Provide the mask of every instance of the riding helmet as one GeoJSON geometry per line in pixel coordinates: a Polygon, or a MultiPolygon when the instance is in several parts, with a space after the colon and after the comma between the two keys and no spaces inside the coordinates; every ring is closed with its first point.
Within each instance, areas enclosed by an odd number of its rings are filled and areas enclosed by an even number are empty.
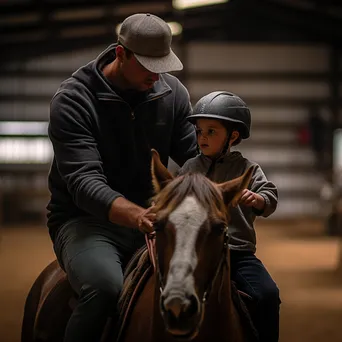
{"type": "Polygon", "coordinates": [[[216,119],[233,122],[238,124],[239,129],[242,139],[246,139],[250,136],[251,116],[250,111],[245,102],[238,96],[232,93],[224,91],[216,91],[202,97],[196,104],[193,109],[193,114],[187,117],[191,123],[195,124],[196,120],[201,118],[216,119]]]}

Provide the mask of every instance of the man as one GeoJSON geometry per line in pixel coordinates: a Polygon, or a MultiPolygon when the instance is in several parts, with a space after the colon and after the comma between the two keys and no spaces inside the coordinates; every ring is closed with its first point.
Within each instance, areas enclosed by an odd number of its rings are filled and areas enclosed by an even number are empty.
{"type": "Polygon", "coordinates": [[[188,92],[178,79],[166,72],[181,70],[183,65],[170,48],[172,37],[170,28],[162,19],[150,14],[135,14],[125,19],[121,27],[117,43],[110,46],[93,61],[77,70],[71,77],[63,82],[51,102],[49,134],[54,150],[54,158],[49,176],[50,201],[48,205],[48,226],[56,255],[72,286],[79,296],[79,301],[67,325],[64,342],[99,342],[108,316],[115,316],[116,305],[123,283],[123,268],[134,252],[144,244],[144,233],[152,230],[154,217],[148,208],[148,200],[152,194],[150,149],[154,148],[159,152],[163,163],[167,164],[169,156],[180,165],[196,154],[196,136],[193,126],[186,120],[191,111],[188,92]]]}

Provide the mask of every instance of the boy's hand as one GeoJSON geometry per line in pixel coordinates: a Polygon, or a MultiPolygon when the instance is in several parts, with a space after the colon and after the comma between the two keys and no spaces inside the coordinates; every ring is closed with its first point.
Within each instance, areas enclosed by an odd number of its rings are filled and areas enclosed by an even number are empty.
{"type": "Polygon", "coordinates": [[[242,192],[240,199],[238,203],[245,206],[249,207],[253,207],[260,211],[264,209],[265,203],[265,201],[263,197],[262,196],[247,189],[244,189],[242,192]]]}

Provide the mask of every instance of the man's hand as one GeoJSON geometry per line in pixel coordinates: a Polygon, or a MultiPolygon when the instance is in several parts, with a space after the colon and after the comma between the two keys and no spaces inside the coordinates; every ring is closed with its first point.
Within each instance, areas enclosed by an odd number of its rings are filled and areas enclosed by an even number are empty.
{"type": "Polygon", "coordinates": [[[144,233],[148,233],[153,231],[153,223],[155,219],[156,214],[152,212],[153,206],[147,209],[143,208],[128,200],[123,197],[117,197],[113,202],[110,209],[109,214],[109,219],[112,223],[132,228],[140,229],[139,230],[144,233]]]}
{"type": "Polygon", "coordinates": [[[153,207],[153,206],[145,210],[138,216],[137,221],[138,222],[137,225],[138,229],[143,233],[151,233],[153,230],[153,222],[155,221],[156,215],[155,213],[151,212],[153,207]]]}
{"type": "Polygon", "coordinates": [[[247,189],[244,189],[238,202],[240,204],[249,207],[253,207],[261,211],[264,209],[265,204],[265,200],[262,196],[247,189]]]}

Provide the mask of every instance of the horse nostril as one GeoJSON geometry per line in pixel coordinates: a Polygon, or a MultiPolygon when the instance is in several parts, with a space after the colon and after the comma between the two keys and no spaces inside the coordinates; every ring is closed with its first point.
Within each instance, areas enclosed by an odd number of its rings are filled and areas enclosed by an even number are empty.
{"type": "Polygon", "coordinates": [[[166,312],[170,315],[171,315],[178,319],[180,315],[184,314],[188,316],[191,316],[197,313],[198,309],[198,302],[197,298],[193,295],[190,296],[186,298],[177,297],[167,298],[166,299],[161,301],[161,305],[164,312],[166,312]]]}
{"type": "Polygon", "coordinates": [[[187,313],[190,317],[191,316],[195,314],[198,313],[199,309],[199,303],[198,299],[195,295],[191,295],[189,299],[190,301],[190,303],[188,307],[187,313]]]}
{"type": "Polygon", "coordinates": [[[164,300],[163,306],[166,312],[167,312],[172,315],[176,318],[178,318],[183,311],[186,310],[186,309],[190,302],[186,299],[185,298],[183,299],[180,297],[171,297],[173,298],[168,298],[164,300]]]}

